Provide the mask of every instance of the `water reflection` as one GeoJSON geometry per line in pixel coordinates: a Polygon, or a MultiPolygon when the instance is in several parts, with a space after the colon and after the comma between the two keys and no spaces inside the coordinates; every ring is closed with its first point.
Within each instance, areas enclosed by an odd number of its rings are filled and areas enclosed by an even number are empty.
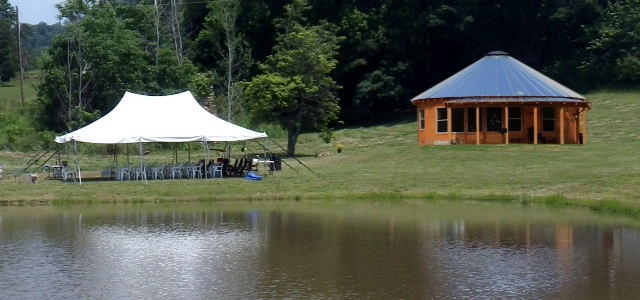
{"type": "Polygon", "coordinates": [[[640,236],[634,224],[585,212],[475,203],[353,204],[337,202],[332,204],[287,203],[251,203],[161,206],[113,206],[56,208],[50,207],[0,207],[0,294],[7,299],[41,298],[154,299],[212,299],[279,298],[350,299],[358,298],[455,299],[535,298],[540,299],[611,298],[634,297],[640,293],[640,287],[633,281],[640,276],[640,262],[636,259],[640,249],[640,236]]]}

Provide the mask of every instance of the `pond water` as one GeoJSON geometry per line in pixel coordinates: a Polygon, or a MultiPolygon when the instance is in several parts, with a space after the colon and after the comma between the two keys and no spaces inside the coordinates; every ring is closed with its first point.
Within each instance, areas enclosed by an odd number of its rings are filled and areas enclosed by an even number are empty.
{"type": "Polygon", "coordinates": [[[351,203],[347,200],[328,203],[287,202],[208,204],[115,205],[55,207],[0,207],[0,299],[309,299],[493,299],[500,298],[555,299],[591,299],[636,298],[640,293],[640,232],[635,222],[584,211],[513,205],[465,202],[383,203],[351,203]]]}

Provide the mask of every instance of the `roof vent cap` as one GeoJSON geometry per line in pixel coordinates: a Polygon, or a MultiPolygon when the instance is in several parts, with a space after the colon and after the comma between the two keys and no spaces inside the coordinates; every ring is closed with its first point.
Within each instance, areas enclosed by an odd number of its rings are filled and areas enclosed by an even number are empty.
{"type": "Polygon", "coordinates": [[[501,51],[493,51],[489,53],[485,56],[509,56],[508,53],[501,51]]]}

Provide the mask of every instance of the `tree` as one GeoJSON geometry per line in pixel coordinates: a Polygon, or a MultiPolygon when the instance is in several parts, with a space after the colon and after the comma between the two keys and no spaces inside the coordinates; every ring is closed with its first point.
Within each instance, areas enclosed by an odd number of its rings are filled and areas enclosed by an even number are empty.
{"type": "Polygon", "coordinates": [[[7,0],[0,0],[0,81],[5,82],[10,81],[15,75],[19,69],[16,35],[14,26],[16,14],[15,9],[9,4],[7,0]]]}
{"type": "Polygon", "coordinates": [[[243,34],[239,30],[236,25],[240,6],[239,0],[216,0],[208,4],[209,13],[205,20],[204,28],[200,33],[197,40],[198,45],[211,45],[206,48],[210,51],[199,53],[199,59],[214,62],[210,65],[214,75],[212,76],[214,97],[216,110],[226,117],[227,121],[231,121],[241,115],[242,109],[242,88],[240,81],[246,78],[253,63],[248,45],[243,34]]]}
{"type": "Polygon", "coordinates": [[[330,76],[337,64],[336,57],[342,37],[336,36],[337,28],[323,21],[316,25],[306,25],[307,19],[303,16],[310,8],[305,0],[294,0],[291,4],[285,6],[285,17],[275,21],[279,32],[273,52],[260,67],[263,73],[257,76],[248,84],[246,93],[251,105],[251,113],[255,120],[277,123],[286,130],[288,137],[287,151],[289,155],[295,155],[296,142],[300,134],[306,131],[326,129],[329,123],[336,120],[340,109],[335,93],[340,88],[330,76]]]}
{"type": "Polygon", "coordinates": [[[67,24],[64,34],[56,37],[43,63],[43,76],[38,89],[38,96],[44,107],[43,121],[48,128],[58,131],[66,131],[78,128],[97,116],[91,112],[108,112],[116,103],[126,90],[143,90],[150,72],[147,65],[140,37],[134,32],[125,28],[122,19],[118,18],[113,7],[107,4],[97,8],[87,5],[81,5],[76,1],[70,1],[61,11],[63,16],[73,21],[67,24]]]}
{"type": "Polygon", "coordinates": [[[582,62],[582,68],[594,85],[606,85],[611,84],[623,87],[636,87],[640,79],[640,36],[640,0],[625,0],[616,2],[610,2],[602,18],[599,26],[591,30],[592,37],[586,49],[586,54],[582,62]]]}
{"type": "Polygon", "coordinates": [[[39,119],[45,127],[58,132],[75,129],[111,110],[126,91],[130,91],[148,94],[166,94],[184,91],[192,80],[196,68],[187,60],[183,60],[182,45],[179,26],[175,24],[179,18],[179,1],[173,0],[171,10],[156,16],[156,6],[144,5],[135,8],[121,1],[87,0],[67,0],[58,6],[62,17],[68,20],[62,34],[55,38],[43,62],[43,76],[38,88],[38,96],[43,108],[43,114],[39,119]],[[157,21],[156,17],[160,18],[163,22],[157,21]]]}
{"type": "Polygon", "coordinates": [[[26,23],[21,24],[23,60],[23,67],[27,70],[35,69],[39,67],[39,63],[44,55],[46,54],[46,50],[51,46],[52,41],[55,36],[62,32],[62,28],[59,24],[49,25],[45,22],[41,22],[36,25],[24,24],[26,23]]]}

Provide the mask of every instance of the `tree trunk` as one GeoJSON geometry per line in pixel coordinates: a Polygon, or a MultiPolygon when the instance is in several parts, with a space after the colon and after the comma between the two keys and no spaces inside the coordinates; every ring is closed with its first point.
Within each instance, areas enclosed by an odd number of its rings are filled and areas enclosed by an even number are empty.
{"type": "Polygon", "coordinates": [[[295,151],[297,140],[299,136],[299,130],[292,129],[288,129],[287,131],[288,135],[287,152],[289,156],[295,157],[295,151]]]}

